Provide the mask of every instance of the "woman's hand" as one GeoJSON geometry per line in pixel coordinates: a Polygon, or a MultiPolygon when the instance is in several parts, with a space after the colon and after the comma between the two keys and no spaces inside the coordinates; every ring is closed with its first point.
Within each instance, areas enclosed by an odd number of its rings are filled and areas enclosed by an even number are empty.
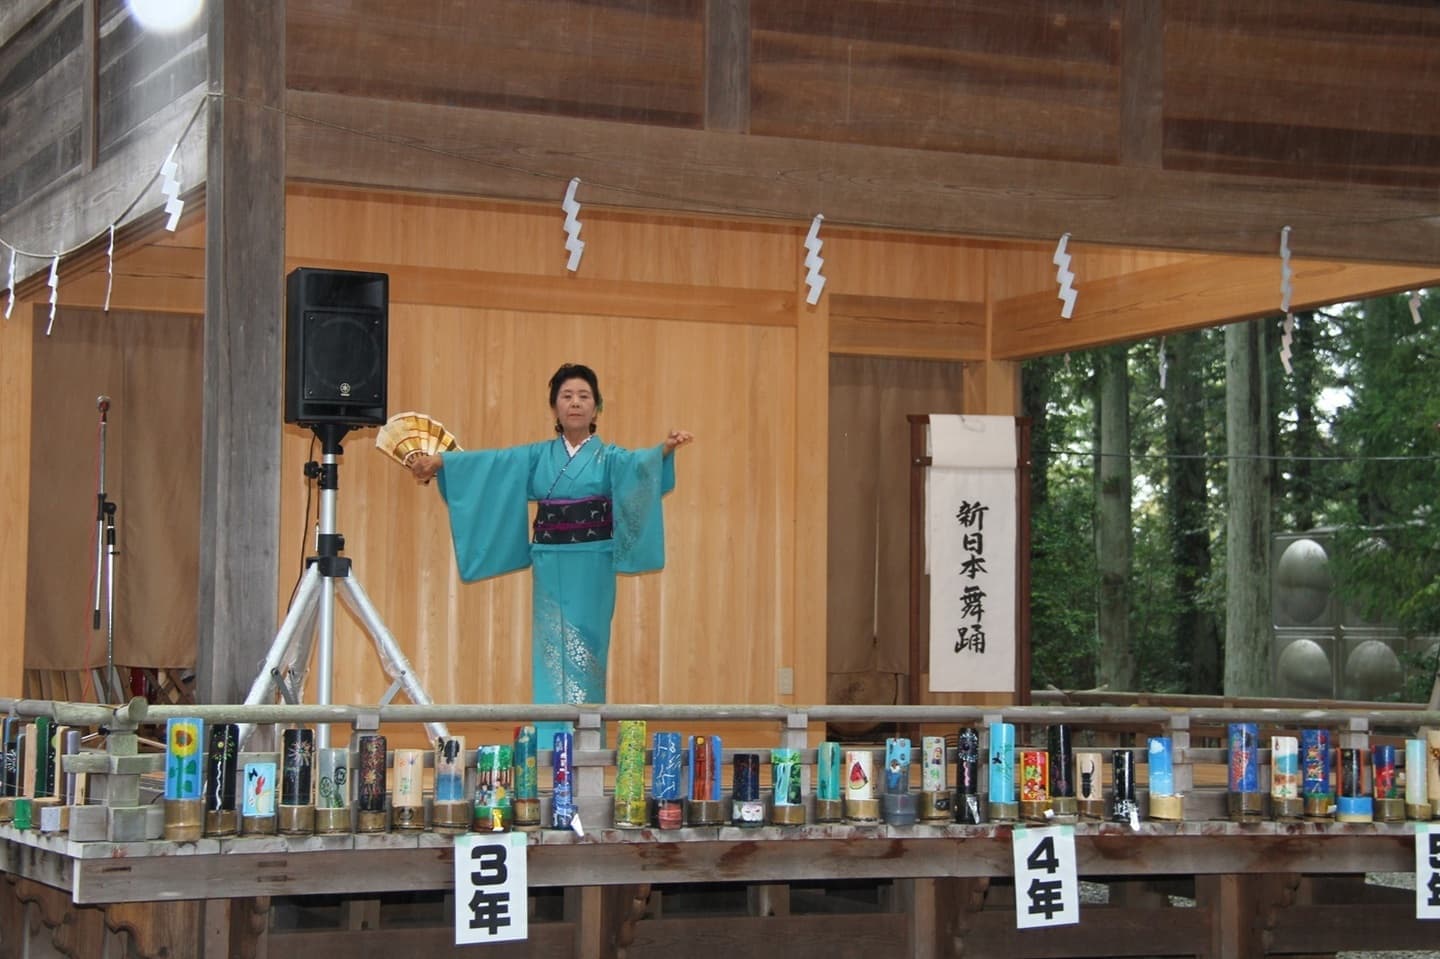
{"type": "Polygon", "coordinates": [[[429,483],[442,467],[444,458],[439,454],[422,454],[413,458],[409,463],[409,469],[418,481],[422,483],[429,483]]]}
{"type": "Polygon", "coordinates": [[[663,443],[663,454],[667,456],[673,453],[675,449],[694,440],[693,434],[688,431],[682,430],[672,430],[667,436],[663,443]]]}

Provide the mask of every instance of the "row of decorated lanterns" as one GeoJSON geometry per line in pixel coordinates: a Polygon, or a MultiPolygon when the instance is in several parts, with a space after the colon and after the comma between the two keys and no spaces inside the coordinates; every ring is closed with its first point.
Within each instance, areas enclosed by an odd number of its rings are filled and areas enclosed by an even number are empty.
{"type": "MultiPolygon", "coordinates": [[[[1142,818],[1183,820],[1183,796],[1176,790],[1171,739],[1157,736],[1148,740],[1148,804],[1144,816],[1137,798],[1137,751],[1133,750],[1075,750],[1068,725],[1048,726],[1044,748],[1016,748],[1014,724],[991,723],[985,755],[976,728],[959,729],[951,787],[951,752],[942,736],[923,736],[917,755],[909,738],[888,738],[883,752],[823,741],[815,752],[813,806],[803,794],[802,749],[768,749],[769,782],[762,782],[762,751],[732,752],[729,799],[722,789],[723,752],[720,737],[657,732],[648,740],[643,720],[618,723],[612,822],[617,828],[794,825],[810,822],[888,825],[1099,819],[1135,824],[1142,818]],[[646,788],[646,745],[650,745],[649,794],[646,788]],[[918,790],[911,769],[919,762],[918,790]],[[982,764],[988,789],[982,797],[982,764]]],[[[170,719],[167,731],[165,837],[180,842],[210,836],[405,831],[458,832],[579,828],[571,733],[553,734],[548,817],[542,822],[536,728],[518,726],[512,742],[467,749],[463,737],[441,737],[433,750],[389,749],[383,734],[359,735],[350,747],[315,748],[313,730],[299,726],[282,730],[280,752],[239,752],[237,725],[215,724],[207,732],[201,719],[170,719]],[[428,752],[433,772],[429,803],[424,790],[428,752]]],[[[1298,736],[1271,736],[1269,816],[1358,822],[1440,818],[1440,730],[1405,742],[1402,755],[1393,745],[1335,749],[1328,729],[1303,729],[1298,736]]],[[[1227,727],[1227,810],[1232,821],[1258,820],[1268,815],[1261,789],[1258,726],[1236,722],[1227,727]]]]}

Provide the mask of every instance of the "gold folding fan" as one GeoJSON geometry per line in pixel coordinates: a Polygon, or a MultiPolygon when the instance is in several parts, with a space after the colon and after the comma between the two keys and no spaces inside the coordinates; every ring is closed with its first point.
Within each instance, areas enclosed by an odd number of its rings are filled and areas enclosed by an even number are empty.
{"type": "Polygon", "coordinates": [[[376,439],[376,448],[407,469],[415,456],[426,454],[460,450],[461,448],[453,435],[438,421],[426,414],[412,411],[392,415],[384,426],[379,429],[376,439]]]}

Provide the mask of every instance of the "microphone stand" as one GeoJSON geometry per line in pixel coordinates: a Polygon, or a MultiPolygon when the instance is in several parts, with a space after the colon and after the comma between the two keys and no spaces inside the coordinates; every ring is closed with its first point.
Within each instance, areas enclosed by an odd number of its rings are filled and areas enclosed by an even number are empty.
{"type": "MultiPolygon", "coordinates": [[[[96,529],[96,548],[94,574],[94,600],[92,614],[92,630],[101,629],[102,585],[104,589],[106,643],[106,682],[110,688],[103,691],[103,702],[120,703],[122,691],[114,663],[115,587],[115,557],[118,553],[116,537],[116,503],[108,498],[106,490],[106,463],[109,397],[102,395],[97,400],[99,415],[99,436],[96,529]]],[[[97,689],[97,696],[102,695],[102,691],[97,689]]]]}

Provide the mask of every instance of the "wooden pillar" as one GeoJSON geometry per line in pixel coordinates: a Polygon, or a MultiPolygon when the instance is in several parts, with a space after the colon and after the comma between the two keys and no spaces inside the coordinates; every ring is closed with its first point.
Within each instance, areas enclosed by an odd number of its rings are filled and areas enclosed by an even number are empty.
{"type": "Polygon", "coordinates": [[[1210,948],[1205,955],[1212,959],[1245,959],[1263,954],[1260,932],[1257,928],[1254,877],[1235,874],[1196,876],[1197,904],[1210,910],[1211,923],[1210,948]]]}
{"type": "Polygon", "coordinates": [[[1020,364],[1012,361],[985,360],[966,363],[963,384],[963,405],[965,413],[971,415],[1017,415],[1020,410],[1019,386],[1020,382],[1020,364]]]}
{"type": "Polygon", "coordinates": [[[822,295],[814,307],[805,302],[806,294],[803,239],[809,223],[797,235],[796,252],[795,439],[793,460],[787,467],[794,484],[796,502],[793,547],[793,604],[791,628],[782,631],[779,667],[793,669],[793,687],[783,692],[776,676],[777,703],[825,703],[829,679],[825,662],[797,662],[803,651],[827,649],[829,401],[830,337],[829,295],[822,295]]]}
{"type": "Polygon", "coordinates": [[[213,0],[209,5],[210,92],[206,196],[206,287],[203,350],[204,382],[197,682],[201,702],[241,702],[277,630],[283,301],[285,129],[284,125],[285,3],[281,0],[213,0]]]}
{"type": "MultiPolygon", "coordinates": [[[[34,306],[18,300],[8,320],[0,319],[0,448],[8,451],[0,460],[0,503],[4,504],[8,519],[0,525],[0,556],[8,557],[5,576],[0,577],[0,696],[19,698],[23,695],[25,618],[27,581],[28,523],[30,498],[33,320],[34,306]]],[[[0,317],[9,297],[0,292],[0,317]]],[[[0,247],[5,261],[0,268],[8,268],[8,250],[0,247]]]]}

